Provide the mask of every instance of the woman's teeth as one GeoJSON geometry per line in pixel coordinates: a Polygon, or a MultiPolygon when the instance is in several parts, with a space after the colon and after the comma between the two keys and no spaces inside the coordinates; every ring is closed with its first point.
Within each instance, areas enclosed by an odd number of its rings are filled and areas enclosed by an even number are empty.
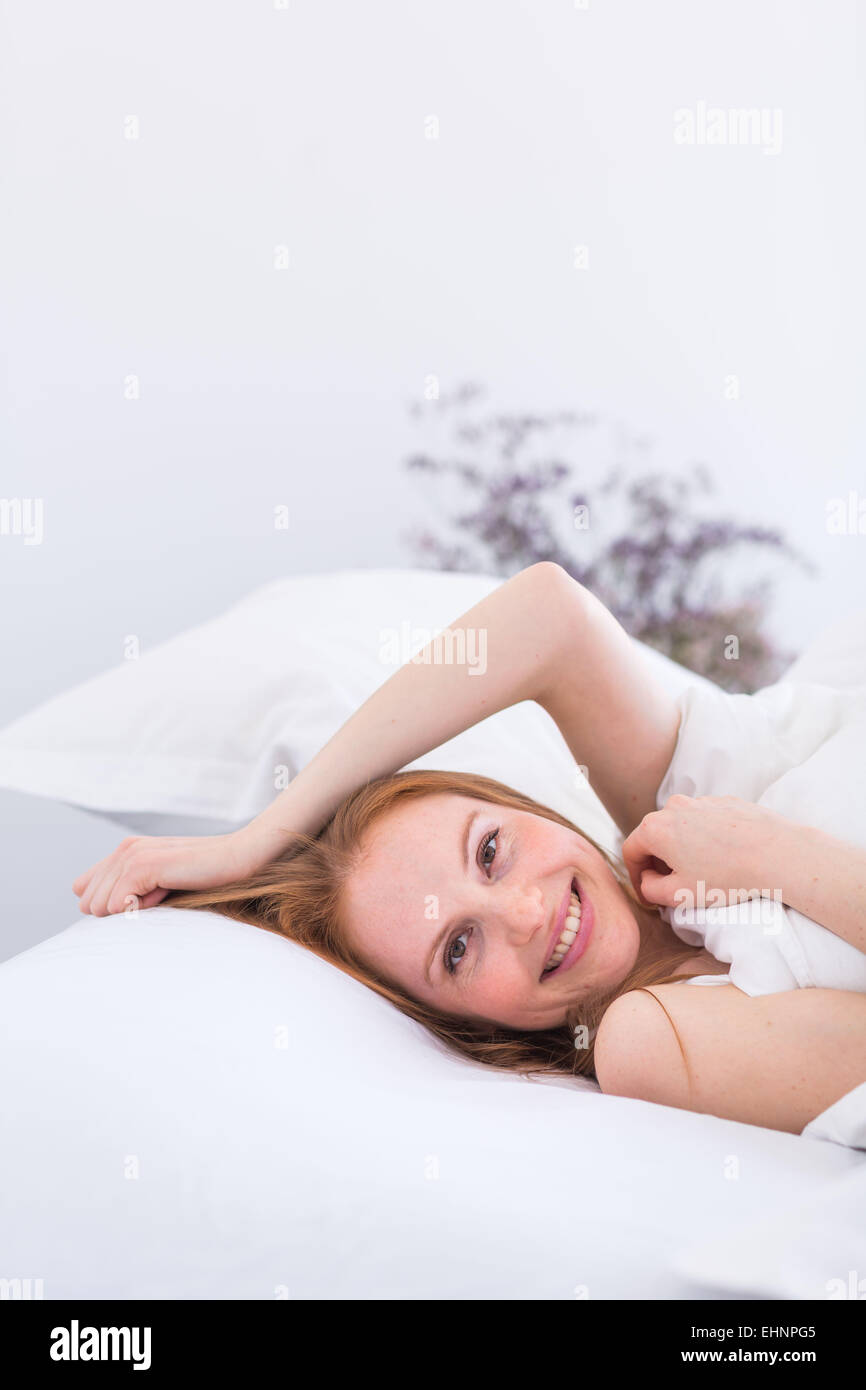
{"type": "Polygon", "coordinates": [[[547,973],[560,964],[575,938],[579,929],[581,914],[581,904],[573,889],[571,895],[563,930],[543,973],[547,973]]]}

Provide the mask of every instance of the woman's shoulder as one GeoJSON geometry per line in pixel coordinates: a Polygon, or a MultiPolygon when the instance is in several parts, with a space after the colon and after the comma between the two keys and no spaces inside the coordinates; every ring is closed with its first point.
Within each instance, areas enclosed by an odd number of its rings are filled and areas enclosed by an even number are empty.
{"type": "Polygon", "coordinates": [[[594,1070],[603,1092],[684,1108],[693,1108],[692,1072],[694,1057],[704,1058],[713,1043],[718,1049],[720,1030],[734,1024],[749,997],[732,984],[722,983],[711,989],[687,988],[688,980],[632,990],[618,997],[606,1010],[599,1025],[594,1044],[594,1070]]]}
{"type": "Polygon", "coordinates": [[[815,1117],[863,1081],[866,1074],[866,999],[862,993],[824,988],[797,989],[752,996],[727,983],[712,989],[686,989],[683,981],[628,992],[614,1001],[603,1016],[595,1040],[595,1073],[603,1091],[798,1134],[815,1117]]]}

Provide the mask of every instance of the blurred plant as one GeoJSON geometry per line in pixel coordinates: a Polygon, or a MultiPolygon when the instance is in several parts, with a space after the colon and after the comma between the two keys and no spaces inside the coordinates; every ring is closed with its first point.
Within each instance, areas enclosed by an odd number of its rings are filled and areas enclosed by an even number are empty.
{"type": "Polygon", "coordinates": [[[595,594],[634,637],[731,692],[750,692],[776,680],[795,655],[778,649],[763,629],[772,585],[765,577],[726,597],[717,577],[721,565],[731,575],[734,551],[738,552],[738,574],[753,563],[748,551],[763,548],[814,573],[814,565],[788,545],[778,530],[742,524],[731,518],[699,516],[694,498],[713,490],[708,470],[697,464],[687,476],[652,472],[631,473],[619,464],[594,487],[585,484],[565,501],[560,492],[574,482],[575,467],[557,456],[525,459],[527,448],[552,430],[579,430],[596,425],[596,417],[570,412],[493,414],[479,420],[461,420],[461,413],[483,394],[482,388],[469,382],[448,397],[409,408],[418,420],[432,410],[440,422],[448,411],[458,412],[452,430],[460,458],[413,454],[404,461],[408,469],[436,476],[452,474],[471,499],[469,506],[446,520],[459,534],[449,541],[423,529],[404,536],[418,559],[440,569],[500,575],[505,578],[540,560],[554,561],[595,594]],[[568,525],[574,539],[569,545],[557,533],[568,525]]]}

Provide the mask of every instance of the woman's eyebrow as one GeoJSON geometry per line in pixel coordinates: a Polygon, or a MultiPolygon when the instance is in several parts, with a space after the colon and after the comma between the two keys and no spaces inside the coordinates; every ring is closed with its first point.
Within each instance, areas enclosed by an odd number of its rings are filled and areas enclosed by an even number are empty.
{"type": "MultiPolygon", "coordinates": [[[[481,811],[472,810],[466,820],[461,838],[462,851],[464,864],[464,872],[469,873],[470,839],[470,833],[473,823],[481,811]]],[[[434,960],[442,942],[456,923],[451,919],[437,935],[425,967],[425,977],[428,983],[432,986],[430,971],[434,960]]]]}

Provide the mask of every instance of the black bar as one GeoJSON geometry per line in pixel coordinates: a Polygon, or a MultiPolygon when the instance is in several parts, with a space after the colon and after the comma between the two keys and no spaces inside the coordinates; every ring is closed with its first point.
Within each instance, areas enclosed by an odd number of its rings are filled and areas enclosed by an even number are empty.
{"type": "Polygon", "coordinates": [[[854,1298],[837,1301],[630,1301],[554,1300],[550,1312],[555,1321],[538,1322],[539,1301],[531,1300],[516,1320],[511,1302],[461,1301],[470,1305],[445,1316],[438,1304],[420,1300],[320,1301],[4,1301],[0,1306],[4,1369],[14,1360],[24,1373],[100,1376],[101,1371],[159,1378],[188,1371],[225,1377],[279,1364],[293,1381],[310,1359],[332,1375],[344,1354],[352,1376],[377,1374],[377,1361],[390,1370],[394,1352],[407,1342],[400,1376],[412,1376],[433,1358],[448,1355],[451,1329],[461,1329],[461,1354],[474,1351],[483,1362],[520,1351],[533,1357],[555,1347],[558,1365],[578,1369],[599,1357],[611,1376],[625,1371],[664,1375],[679,1367],[691,1378],[711,1369],[726,1371],[794,1365],[825,1377],[855,1361],[863,1343],[864,1311],[854,1298]],[[127,1340],[117,1339],[117,1349],[127,1360],[110,1359],[114,1342],[87,1329],[127,1329],[127,1340]],[[51,1347],[71,1355],[77,1349],[77,1359],[53,1359],[51,1347]],[[106,1360],[84,1359],[92,1348],[105,1352],[106,1360]]]}

